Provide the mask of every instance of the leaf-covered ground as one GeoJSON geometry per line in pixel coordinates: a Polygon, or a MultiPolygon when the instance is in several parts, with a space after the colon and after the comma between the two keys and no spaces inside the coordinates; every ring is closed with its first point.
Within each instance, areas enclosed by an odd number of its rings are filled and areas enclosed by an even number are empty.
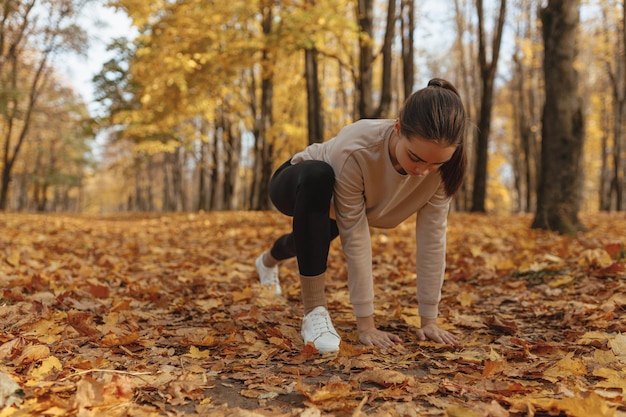
{"type": "Polygon", "coordinates": [[[320,355],[300,341],[301,308],[295,260],[281,266],[284,297],[275,297],[258,285],[253,263],[256,256],[289,227],[289,219],[273,212],[249,213],[240,212],[174,215],[132,215],[108,217],[53,215],[0,214],[0,407],[0,416],[224,416],[536,416],[559,415],[590,417],[626,415],[626,217],[624,213],[583,216],[590,231],[573,238],[528,229],[532,217],[450,214],[448,241],[448,274],[441,305],[441,325],[462,337],[462,344],[456,347],[416,341],[411,331],[419,321],[415,301],[413,223],[409,222],[393,231],[373,231],[377,318],[380,326],[401,336],[405,343],[387,351],[363,347],[358,343],[346,286],[346,272],[338,242],[332,244],[327,290],[331,315],[344,341],[338,354],[320,355]]]}

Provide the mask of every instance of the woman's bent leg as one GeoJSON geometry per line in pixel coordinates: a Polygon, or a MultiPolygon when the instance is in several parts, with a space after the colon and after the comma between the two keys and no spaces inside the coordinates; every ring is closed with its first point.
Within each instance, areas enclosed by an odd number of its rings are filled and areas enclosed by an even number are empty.
{"type": "Polygon", "coordinates": [[[304,161],[295,165],[283,165],[275,174],[270,184],[270,196],[274,204],[282,213],[293,217],[293,229],[292,233],[280,237],[274,244],[271,250],[271,256],[278,260],[286,259],[290,257],[297,256],[300,274],[306,276],[316,276],[322,274],[326,269],[330,241],[336,236],[336,227],[329,218],[330,206],[334,184],[334,173],[331,166],[321,161],[304,161]]]}

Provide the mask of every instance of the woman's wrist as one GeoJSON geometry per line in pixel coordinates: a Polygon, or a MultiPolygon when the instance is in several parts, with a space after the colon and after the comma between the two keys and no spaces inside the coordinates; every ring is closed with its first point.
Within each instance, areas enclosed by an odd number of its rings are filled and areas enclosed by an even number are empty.
{"type": "Polygon", "coordinates": [[[374,316],[372,314],[371,316],[361,317],[356,317],[358,331],[361,332],[377,328],[375,326],[374,316]]]}
{"type": "Polygon", "coordinates": [[[420,323],[421,327],[424,327],[428,325],[437,325],[437,318],[432,318],[420,317],[420,323]]]}

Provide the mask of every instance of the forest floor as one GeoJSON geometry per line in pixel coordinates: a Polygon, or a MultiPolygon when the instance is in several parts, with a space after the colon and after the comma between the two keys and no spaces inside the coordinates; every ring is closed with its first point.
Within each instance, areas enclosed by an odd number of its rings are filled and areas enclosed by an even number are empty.
{"type": "Polygon", "coordinates": [[[359,345],[347,292],[345,264],[337,241],[331,246],[327,292],[331,316],[343,339],[339,353],[322,355],[300,340],[301,307],[295,260],[280,266],[284,294],[276,297],[258,284],[253,260],[273,239],[289,229],[290,220],[275,212],[218,212],[204,214],[85,216],[0,213],[0,416],[332,416],[449,416],[453,417],[556,416],[602,417],[626,415],[626,215],[622,213],[583,215],[582,219],[590,231],[571,237],[530,229],[531,215],[500,216],[452,213],[449,219],[447,276],[440,306],[440,324],[462,338],[459,347],[418,341],[412,332],[419,323],[415,294],[414,220],[390,231],[373,230],[372,239],[376,297],[376,320],[381,328],[398,334],[405,342],[385,351],[359,345]]]}

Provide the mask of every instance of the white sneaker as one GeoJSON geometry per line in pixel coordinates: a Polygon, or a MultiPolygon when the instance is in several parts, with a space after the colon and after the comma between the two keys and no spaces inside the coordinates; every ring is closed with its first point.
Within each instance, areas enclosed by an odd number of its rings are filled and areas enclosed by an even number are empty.
{"type": "Polygon", "coordinates": [[[340,338],[332,323],[328,312],[326,308],[322,306],[318,306],[303,317],[302,324],[302,329],[301,333],[305,345],[309,342],[313,342],[318,351],[323,352],[336,352],[339,350],[340,338]]]}
{"type": "Polygon", "coordinates": [[[275,294],[278,295],[282,294],[282,290],[280,284],[278,276],[278,266],[271,267],[266,267],[263,262],[263,253],[255,261],[256,268],[258,273],[261,285],[266,286],[275,286],[275,294]]]}

